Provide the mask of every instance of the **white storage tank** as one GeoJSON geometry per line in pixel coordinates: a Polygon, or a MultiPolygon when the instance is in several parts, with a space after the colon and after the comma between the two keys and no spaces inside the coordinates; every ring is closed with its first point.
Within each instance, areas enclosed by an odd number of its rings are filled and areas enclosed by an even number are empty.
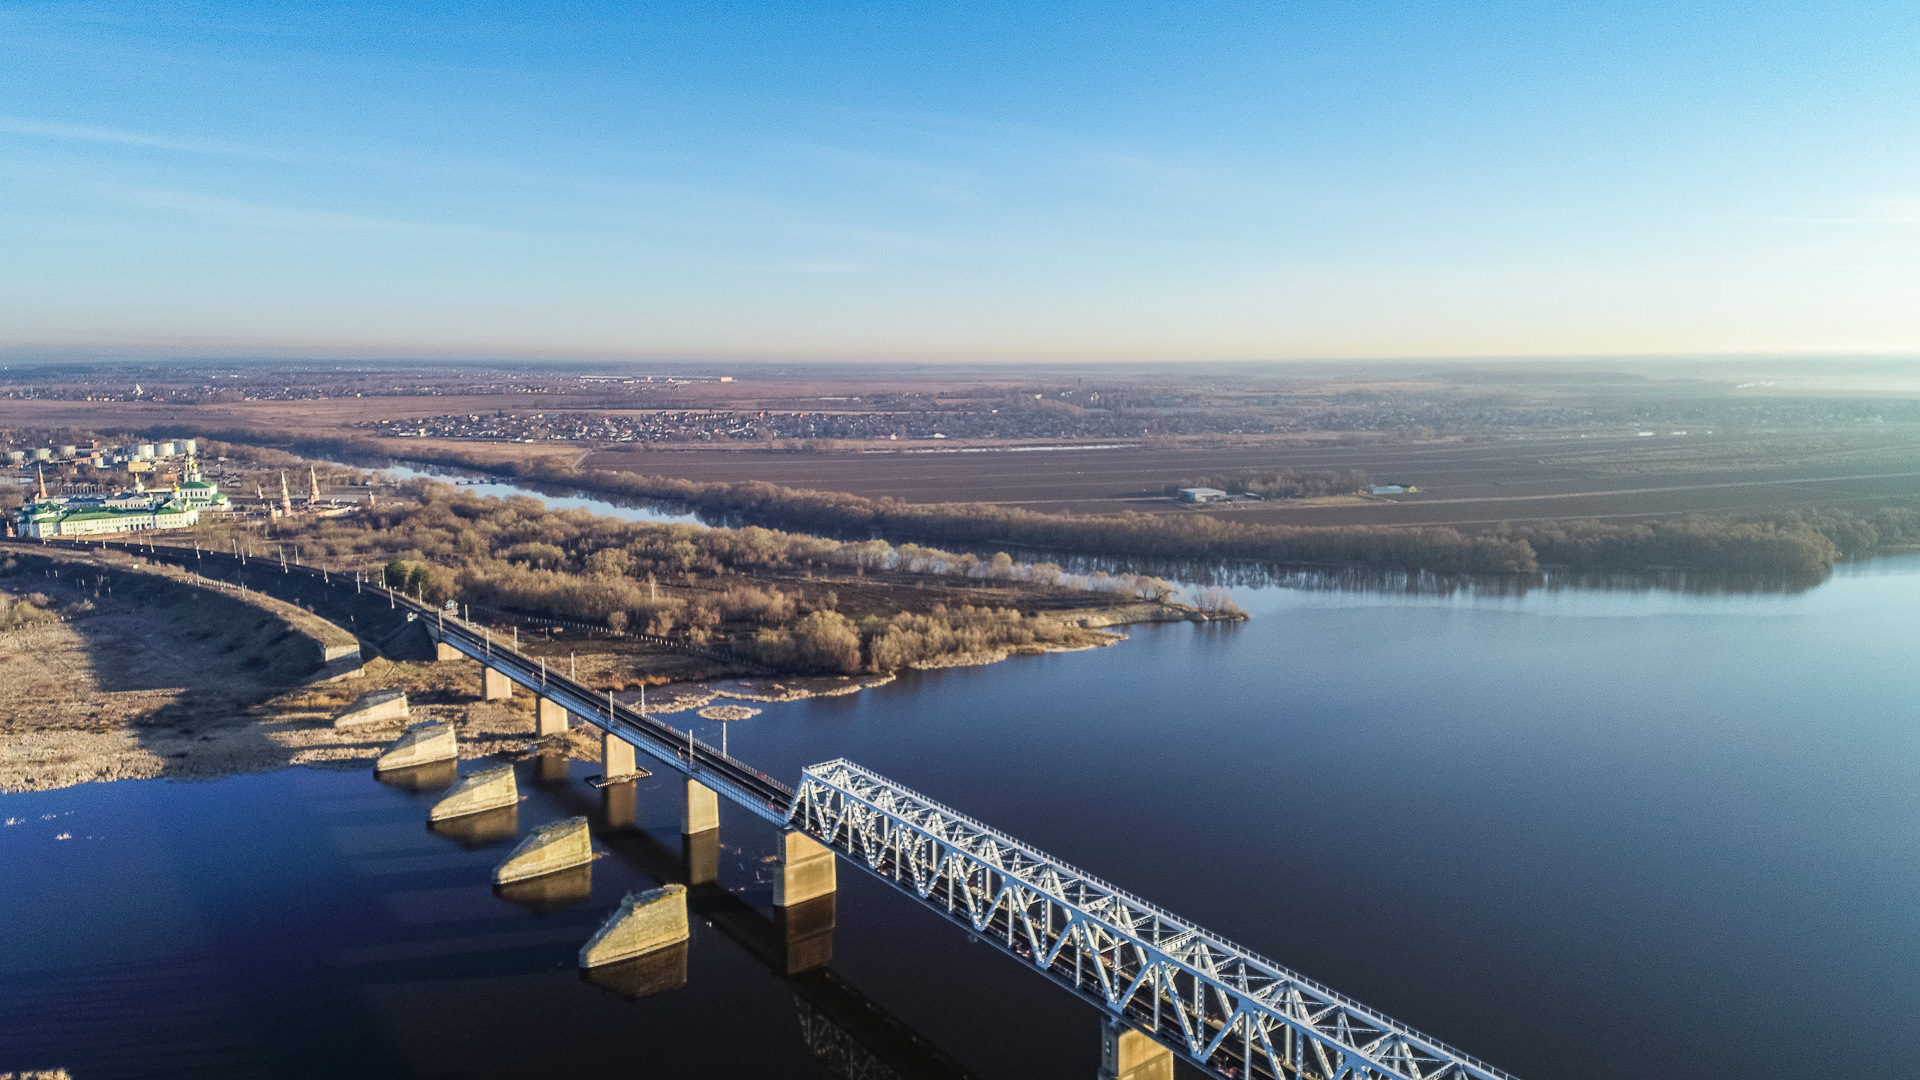
{"type": "Polygon", "coordinates": [[[62,445],[57,448],[57,456],[64,459],[70,459],[77,456],[77,448],[73,445],[62,445]]]}
{"type": "Polygon", "coordinates": [[[181,440],[176,443],[178,453],[189,456],[195,456],[198,452],[196,439],[187,439],[181,440]]]}
{"type": "Polygon", "coordinates": [[[9,462],[14,465],[19,465],[24,463],[27,457],[26,451],[22,450],[12,450],[7,452],[9,462]]]}
{"type": "Polygon", "coordinates": [[[37,461],[46,461],[51,460],[52,452],[50,448],[36,448],[33,452],[33,458],[37,461]]]}
{"type": "Polygon", "coordinates": [[[139,444],[136,449],[135,456],[140,459],[149,459],[154,458],[157,454],[157,447],[153,444],[139,444]]]}

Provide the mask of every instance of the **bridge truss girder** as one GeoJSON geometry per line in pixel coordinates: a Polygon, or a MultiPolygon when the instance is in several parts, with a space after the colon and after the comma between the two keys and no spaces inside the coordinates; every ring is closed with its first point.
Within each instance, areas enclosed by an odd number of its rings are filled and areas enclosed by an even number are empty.
{"type": "Polygon", "coordinates": [[[1510,1080],[1514,1078],[1022,843],[848,761],[839,759],[804,769],[788,822],[874,874],[1215,1075],[1293,1080],[1510,1080]]]}

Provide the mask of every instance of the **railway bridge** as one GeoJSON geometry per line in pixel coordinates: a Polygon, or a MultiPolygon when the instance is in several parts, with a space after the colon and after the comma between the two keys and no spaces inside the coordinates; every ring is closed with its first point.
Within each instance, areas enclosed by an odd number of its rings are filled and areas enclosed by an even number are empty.
{"type": "MultiPolygon", "coordinates": [[[[712,840],[722,796],[780,832],[774,895],[777,918],[834,895],[838,860],[864,870],[1094,1006],[1104,1017],[1102,1080],[1170,1080],[1175,1056],[1221,1078],[1291,1080],[1514,1080],[1510,1075],[1032,847],[843,758],[804,768],[797,787],[788,786],[692,736],[553,670],[476,626],[385,588],[323,569],[253,560],[265,574],[255,586],[271,594],[271,578],[382,601],[388,611],[425,631],[439,660],[472,660],[482,666],[484,695],[500,699],[520,689],[537,696],[536,722],[542,734],[563,730],[576,720],[600,730],[605,777],[634,773],[637,753],[685,779],[684,835],[712,840]]],[[[219,577],[236,556],[151,546],[145,554],[219,577]]],[[[50,541],[47,546],[96,549],[106,543],[50,541]]]]}

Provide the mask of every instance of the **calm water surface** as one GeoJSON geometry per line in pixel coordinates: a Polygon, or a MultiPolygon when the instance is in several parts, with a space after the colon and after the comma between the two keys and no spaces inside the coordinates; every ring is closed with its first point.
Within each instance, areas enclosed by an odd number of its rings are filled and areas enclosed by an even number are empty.
{"type": "MultiPolygon", "coordinates": [[[[791,781],[801,766],[842,754],[1063,857],[1528,1080],[1584,1077],[1913,1076],[1920,979],[1920,749],[1912,655],[1920,635],[1920,556],[1850,566],[1809,592],[1770,596],[1567,590],[1504,597],[1271,588],[1236,590],[1256,618],[1243,626],[1153,626],[1108,649],[916,675],[853,697],[775,705],[728,730],[733,753],[791,781]]],[[[639,830],[600,829],[590,896],[544,913],[493,895],[486,876],[513,840],[459,842],[425,830],[426,794],[383,786],[366,773],[298,770],[205,783],[133,782],[1,797],[0,860],[0,1070],[65,1064],[79,1076],[534,1076],[605,1070],[727,1077],[834,1075],[807,1046],[822,987],[779,977],[744,944],[739,911],[696,925],[683,986],[632,999],[580,980],[571,956],[624,891],[674,876],[678,785],[659,777],[639,785],[639,830]]],[[[1097,1070],[1097,1018],[1091,1009],[842,863],[831,994],[895,1021],[981,1077],[1086,1076],[1097,1070]]],[[[722,820],[721,882],[742,903],[766,911],[771,830],[732,813],[722,820]]],[[[539,784],[527,765],[515,831],[600,805],[579,764],[572,777],[539,784]]]]}

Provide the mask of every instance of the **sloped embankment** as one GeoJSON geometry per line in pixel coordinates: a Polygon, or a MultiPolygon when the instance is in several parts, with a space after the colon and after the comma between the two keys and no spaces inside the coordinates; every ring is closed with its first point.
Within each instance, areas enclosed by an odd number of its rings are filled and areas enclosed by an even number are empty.
{"type": "Polygon", "coordinates": [[[44,554],[31,545],[0,545],[0,590],[8,594],[7,628],[0,630],[0,739],[0,790],[33,790],[89,781],[160,775],[214,775],[286,764],[287,752],[268,737],[246,710],[289,687],[358,670],[360,645],[348,632],[289,603],[201,581],[177,568],[148,564],[118,553],[44,554]]]}

